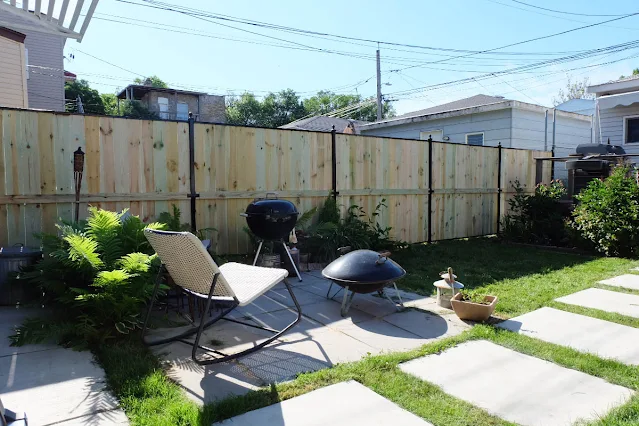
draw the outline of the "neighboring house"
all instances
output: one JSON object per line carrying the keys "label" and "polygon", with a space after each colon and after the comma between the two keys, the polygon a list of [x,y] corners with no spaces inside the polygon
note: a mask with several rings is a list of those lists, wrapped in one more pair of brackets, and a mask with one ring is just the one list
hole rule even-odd
{"label": "neighboring house", "polygon": [[220,123],[225,123],[226,119],[225,112],[225,96],[211,95],[204,93],[168,88],[159,88],[148,85],[130,85],[125,88],[117,95],[118,101],[123,100],[137,100],[145,104],[150,111],[157,113],[161,119],[176,120],[187,120],[189,112],[193,113],[197,121],[203,122]]}
{"label": "neighboring house", "polygon": [[[498,97],[479,94],[474,96],[381,121],[360,126],[360,134],[401,138],[427,140],[430,136],[433,140],[473,145],[496,146],[500,143],[503,147],[539,150],[551,150],[553,146],[553,110],[541,106]],[[562,156],[573,153],[577,145],[591,142],[591,116],[556,110],[555,155]],[[555,177],[566,178],[565,166],[557,164],[555,168]]]}
{"label": "neighboring house", "polygon": [[334,126],[337,133],[352,134],[359,134],[359,125],[368,124],[368,122],[356,120],[333,117],[321,116],[315,116],[309,118],[301,119],[279,127],[282,129],[292,129],[325,132],[331,132]]}
{"label": "neighboring house", "polygon": [[0,107],[23,108],[28,108],[27,76],[25,51],[24,42],[26,35],[0,26],[0,77]]}
{"label": "neighboring house", "polygon": [[[63,111],[65,103],[64,88],[65,79],[64,72],[64,59],[63,50],[67,37],[81,41],[97,5],[99,0],[70,2],[68,0],[58,1],[60,7],[56,7],[56,0],[50,0],[46,2],[38,1],[7,2],[0,0],[0,25],[19,32],[25,35],[24,44],[27,69],[28,108]],[[76,31],[76,25],[81,29]],[[46,10],[40,8],[44,6]]]}
{"label": "neighboring house", "polygon": [[588,87],[588,92],[596,96],[595,132],[595,141],[605,144],[609,142],[614,145],[622,145],[627,153],[639,154],[639,76],[608,82]]}
{"label": "neighboring house", "polygon": [[555,106],[555,109],[563,111],[576,113],[591,116],[595,114],[595,99],[571,99],[567,101]]}

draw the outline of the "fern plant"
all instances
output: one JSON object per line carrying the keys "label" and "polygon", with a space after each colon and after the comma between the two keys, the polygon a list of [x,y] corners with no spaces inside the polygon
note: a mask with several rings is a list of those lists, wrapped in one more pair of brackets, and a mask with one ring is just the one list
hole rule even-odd
{"label": "fern plant", "polygon": [[64,346],[83,347],[98,344],[116,337],[121,333],[128,333],[140,326],[140,310],[151,295],[154,283],[152,278],[159,268],[159,262],[143,234],[144,228],[164,229],[165,225],[159,223],[145,224],[137,217],[91,207],[87,221],[77,226],[61,223],[57,225],[58,235],[41,235],[44,254],[43,259],[29,270],[22,272],[17,278],[27,286],[35,286],[42,295],[42,303],[51,310],[51,318],[28,319],[16,331],[12,339],[15,345],[52,340]]}

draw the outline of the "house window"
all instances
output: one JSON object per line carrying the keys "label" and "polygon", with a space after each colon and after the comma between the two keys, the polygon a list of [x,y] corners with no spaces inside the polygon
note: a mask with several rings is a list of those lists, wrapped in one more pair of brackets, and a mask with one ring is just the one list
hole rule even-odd
{"label": "house window", "polygon": [[430,136],[431,137],[433,141],[442,141],[443,139],[443,130],[429,130],[425,131],[421,131],[420,134],[420,140],[428,140]]}
{"label": "house window", "polygon": [[472,133],[466,134],[466,144],[471,145],[479,146],[483,146],[484,138],[484,134],[483,132],[481,133]]}
{"label": "house window", "polygon": [[183,102],[179,102],[177,105],[177,120],[188,120],[188,104]]}
{"label": "house window", "polygon": [[162,97],[158,97],[159,115],[161,119],[169,119],[169,111],[168,98]]}
{"label": "house window", "polygon": [[625,143],[639,143],[639,115],[634,117],[625,117]]}

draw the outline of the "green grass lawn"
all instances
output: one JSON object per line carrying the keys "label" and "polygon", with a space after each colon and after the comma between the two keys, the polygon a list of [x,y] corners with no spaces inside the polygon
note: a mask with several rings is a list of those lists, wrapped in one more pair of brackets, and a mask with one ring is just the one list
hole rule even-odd
{"label": "green grass lawn", "polygon": [[[485,325],[480,325],[460,335],[429,344],[415,351],[368,357],[360,361],[301,375],[294,381],[276,385],[200,408],[186,397],[180,387],[168,379],[157,358],[134,336],[129,340],[101,348],[95,355],[105,370],[109,384],[134,425],[205,425],[294,397],[327,385],[353,379],[437,426],[506,425],[511,424],[465,402],[448,395],[436,386],[403,373],[398,367],[399,363],[424,355],[437,353],[468,340],[485,339],[512,349],[639,391],[639,368],[608,360]],[[554,302],[555,298],[596,285],[599,280],[626,273],[639,262],[624,259],[591,257],[499,243],[496,239],[480,238],[413,246],[408,250],[392,254],[393,258],[407,270],[409,274],[398,284],[401,288],[427,294],[433,293],[432,282],[438,278],[438,273],[450,265],[455,269],[459,278],[472,292],[498,295],[497,316],[512,317],[546,305],[639,328],[639,320],[595,310],[581,308]],[[600,426],[627,426],[639,424],[639,396],[634,396],[629,402],[590,424]]]}
{"label": "green grass lawn", "polygon": [[433,282],[439,279],[439,272],[444,271],[449,266],[453,267],[458,278],[470,292],[494,295],[499,298],[496,310],[496,315],[503,318],[510,318],[548,305],[553,299],[595,286],[598,281],[628,272],[629,268],[639,265],[638,261],[615,258],[601,258],[501,243],[495,238],[477,238],[474,239],[447,241],[431,244],[413,245],[407,250],[394,253],[392,258],[407,270],[407,276],[397,283],[400,288],[422,294],[435,294]]}

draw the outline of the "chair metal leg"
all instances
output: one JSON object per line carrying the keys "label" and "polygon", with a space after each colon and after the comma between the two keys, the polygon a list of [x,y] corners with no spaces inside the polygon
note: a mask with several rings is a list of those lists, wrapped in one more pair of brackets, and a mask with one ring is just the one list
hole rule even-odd
{"label": "chair metal leg", "polygon": [[[151,301],[150,301],[149,305],[143,326],[142,333],[144,343],[149,346],[153,346],[167,343],[175,341],[181,341],[186,337],[196,334],[201,329],[209,327],[231,311],[237,306],[237,304],[233,304],[227,308],[220,311],[220,313],[207,322],[204,322],[205,315],[201,315],[200,324],[196,329],[195,327],[170,337],[151,341],[145,340],[148,323],[161,281],[161,276],[158,276]],[[207,302],[207,310],[210,306],[210,303],[219,274],[215,274]]]}
{"label": "chair metal leg", "polygon": [[[205,327],[202,320],[193,346],[192,357],[195,362],[200,365],[210,365],[233,360],[257,351],[274,341],[293,327],[302,319],[302,311],[290,285],[286,279],[284,281],[286,287],[289,292],[297,310],[297,318],[283,329],[277,332],[271,337],[255,346],[240,352],[212,359],[199,359],[196,354],[198,348],[203,348],[199,343],[202,332]],[[263,327],[252,326],[273,332],[274,330]],[[210,304],[210,296],[207,305],[207,309]],[[218,351],[210,350],[213,352],[219,353]],[[238,322],[240,321],[233,320],[233,322]]]}

